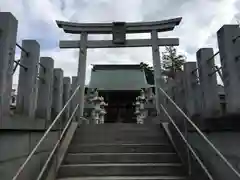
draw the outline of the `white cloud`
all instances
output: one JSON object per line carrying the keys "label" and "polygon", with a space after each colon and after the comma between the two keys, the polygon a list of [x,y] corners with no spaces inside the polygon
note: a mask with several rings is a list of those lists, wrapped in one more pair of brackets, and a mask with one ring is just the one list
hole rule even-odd
{"label": "white cloud", "polygon": [[[160,0],[130,0],[90,0],[22,0],[0,0],[0,11],[11,11],[19,21],[18,42],[27,38],[37,39],[41,45],[41,56],[53,56],[55,60],[55,66],[63,68],[66,75],[71,76],[77,74],[78,50],[60,50],[57,46],[59,39],[78,39],[79,35],[68,35],[56,26],[55,20],[66,20],[80,22],[101,22],[124,21],[153,21],[182,16],[183,18],[181,25],[172,32],[162,34],[162,36],[180,37],[180,42],[179,51],[185,53],[190,61],[195,60],[195,53],[199,48],[207,46],[217,49],[216,32],[224,23],[233,23],[237,17],[240,17],[239,13],[240,5],[239,0]],[[96,49],[88,51],[88,58],[87,81],[89,80],[90,72],[90,64],[111,63],[138,63],[142,61],[152,64],[150,48],[127,48],[125,49]],[[132,35],[136,37],[144,38],[149,36],[145,34],[141,35]],[[89,38],[100,38],[109,39],[109,36],[102,36]]]}

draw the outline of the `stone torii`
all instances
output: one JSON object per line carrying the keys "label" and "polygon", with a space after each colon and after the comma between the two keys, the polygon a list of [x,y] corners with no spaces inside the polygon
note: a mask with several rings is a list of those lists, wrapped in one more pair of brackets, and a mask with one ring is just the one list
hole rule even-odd
{"label": "stone torii", "polygon": [[[178,18],[160,21],[150,22],[141,22],[127,23],[123,22],[103,23],[76,23],[60,21],[56,21],[58,27],[63,29],[67,33],[76,34],[80,34],[80,41],[60,41],[59,48],[80,48],[79,57],[77,80],[77,84],[80,85],[80,105],[79,116],[83,116],[84,106],[85,78],[86,74],[86,66],[87,48],[105,48],[128,47],[152,47],[152,51],[154,71],[155,82],[156,92],[156,107],[159,114],[160,110],[160,92],[157,88],[161,86],[161,68],[159,46],[179,46],[179,38],[158,38],[158,32],[172,31],[176,26],[180,24],[182,18],[180,17]],[[132,39],[130,40],[126,39],[126,33],[151,33],[151,39]],[[113,40],[94,40],[88,41],[88,34],[113,34]]]}

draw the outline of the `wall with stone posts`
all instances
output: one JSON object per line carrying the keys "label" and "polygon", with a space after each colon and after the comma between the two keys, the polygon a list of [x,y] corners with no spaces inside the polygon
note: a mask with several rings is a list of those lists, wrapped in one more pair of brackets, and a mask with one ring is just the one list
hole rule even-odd
{"label": "wall with stone posts", "polygon": [[40,60],[40,62],[43,67],[40,67],[39,78],[40,76],[39,84],[38,95],[37,108],[36,113],[36,117],[45,119],[46,121],[50,121],[51,119],[51,115],[52,97],[53,77],[54,60],[50,57],[41,57]]}
{"label": "wall with stone posts", "polygon": [[[180,77],[181,76],[177,75],[175,80],[176,86],[172,88],[173,93],[172,96],[176,103],[184,110],[184,104],[186,108],[186,111],[190,117],[197,115],[201,115],[202,118],[215,118],[220,117],[224,114],[221,110],[219,93],[219,89],[217,81],[215,64],[214,59],[215,55],[212,48],[200,48],[196,54],[198,67],[197,67],[195,62],[186,62],[184,65],[184,90],[186,94],[185,103],[183,100],[179,100],[183,97],[179,85],[177,85]],[[226,102],[227,112],[228,115],[240,115],[240,97],[239,93],[240,85],[240,53],[239,49],[240,45],[240,30],[239,25],[224,25],[218,30],[217,34],[222,73],[221,77],[223,81]]]}
{"label": "wall with stone posts", "polygon": [[[217,33],[218,42],[221,64],[225,95],[227,107],[227,114],[220,116],[220,104],[219,89],[217,88],[216,71],[213,67],[215,66],[214,61],[214,57],[218,52],[214,54],[212,48],[201,48],[197,53],[198,69],[196,69],[196,62],[188,62],[184,64],[184,71],[185,75],[187,96],[186,101],[189,116],[199,112],[201,113],[201,123],[197,122],[197,126],[205,132],[206,131],[209,139],[227,159],[233,166],[238,171],[240,161],[239,157],[240,155],[239,150],[240,148],[237,142],[239,141],[240,129],[239,115],[240,111],[240,53],[239,49],[240,45],[240,30],[239,25],[223,25]],[[211,173],[214,179],[224,180],[227,179],[239,179],[223,162],[203,139],[200,135],[193,131],[188,133],[188,140],[202,159],[204,164]],[[200,112],[194,101],[196,100],[195,95],[201,98],[201,103]],[[194,92],[197,86],[201,93]],[[174,138],[174,130],[170,130]],[[198,77],[200,83],[196,83]],[[193,69],[196,75],[193,75]],[[179,147],[183,145],[180,142]],[[181,155],[184,153],[180,152],[178,153]]]}
{"label": "wall with stone posts", "polygon": [[[167,82],[165,91],[171,99],[175,102],[176,102],[176,84],[175,80],[171,79],[170,78]],[[165,98],[165,105],[166,109],[171,117],[175,119],[177,116],[176,109],[172,103],[170,102],[168,98]]]}
{"label": "wall with stone posts", "polygon": [[217,78],[216,73],[212,73],[215,69],[215,64],[213,56],[214,56],[213,49],[211,48],[202,48],[198,50],[196,54],[197,58],[198,66],[199,77],[201,93],[200,96],[202,100],[202,111],[203,111],[202,115],[204,118],[211,117],[216,117],[221,115],[220,101],[217,82]]}
{"label": "wall with stone posts", "polygon": [[[74,98],[73,96],[73,99],[70,104],[70,114],[71,114],[73,113],[74,109],[75,108],[77,104],[77,100],[79,97],[77,94]],[[72,95],[77,87],[77,76],[73,76],[72,79],[71,87],[71,91],[70,94]],[[77,111],[75,116],[74,117],[74,118],[76,121],[78,116],[79,118],[79,111]]]}
{"label": "wall with stone posts", "polygon": [[4,117],[9,115],[10,111],[10,102],[12,87],[12,72],[14,59],[16,42],[17,32],[18,22],[14,16],[10,13],[6,12],[1,12],[0,15],[0,127],[2,126],[2,122]]}
{"label": "wall with stone posts", "polygon": [[[12,90],[13,67],[14,63],[17,34],[17,30],[18,22],[12,14],[7,12],[0,12],[0,129],[4,129],[4,131],[0,131],[0,169],[1,179],[12,179],[18,169],[43,135],[47,127],[46,125],[46,121],[51,122],[51,110],[53,107],[55,114],[61,110],[62,106],[62,102],[66,101],[69,95],[68,86],[69,88],[68,82],[64,83],[65,87],[63,91],[63,74],[62,70],[55,70],[55,81],[53,86],[53,59],[49,57],[44,57],[40,58],[41,67],[39,64],[40,46],[36,40],[23,40],[21,47],[22,47],[20,63],[25,68],[17,66],[20,68],[19,78],[16,110],[10,110],[10,102]],[[31,179],[35,179],[53,146],[56,142],[59,134],[57,131],[52,131],[49,135],[47,139],[40,148],[26,168],[23,179],[29,180]],[[52,106],[52,95],[54,99],[54,102]]]}
{"label": "wall with stone posts", "polygon": [[59,68],[55,68],[53,72],[53,87],[52,91],[53,95],[52,106],[52,120],[54,120],[54,119],[61,110],[63,107],[63,70]]}
{"label": "wall with stone posts", "polygon": [[200,90],[200,86],[198,83],[198,81],[196,71],[197,65],[196,67],[196,62],[186,62],[184,65],[184,74],[185,84],[184,82],[185,88],[185,93],[186,109],[187,113],[189,116],[190,117],[201,114],[201,106],[199,90]]}
{"label": "wall with stone posts", "polygon": [[[63,80],[63,107],[66,104],[70,97],[71,85],[71,81],[70,77],[64,77]],[[70,113],[70,103],[66,108],[65,112],[64,110],[64,114],[63,116],[65,117],[63,117],[65,121],[68,119],[69,119]]]}
{"label": "wall with stone posts", "polygon": [[[43,135],[45,131],[37,130],[39,131],[28,130],[14,131],[6,130],[0,132],[0,170],[1,180],[10,180],[15,174],[22,163],[24,162],[28,155],[32,150]],[[26,167],[23,178],[21,179],[28,180],[36,179],[36,175],[39,174],[40,170],[44,164],[50,152],[53,148],[57,140],[59,133],[56,131],[51,131],[47,139],[41,146],[30,162]]]}
{"label": "wall with stone posts", "polygon": [[176,92],[176,96],[175,100],[178,106],[183,110],[187,109],[186,108],[185,90],[184,86],[185,82],[184,76],[184,72],[180,71],[176,73],[175,84],[176,90],[175,94]]}
{"label": "wall with stone posts", "polygon": [[217,33],[218,43],[219,47],[219,51],[222,68],[223,81],[224,85],[226,103],[227,113],[235,113],[239,114],[240,110],[240,97],[239,93],[240,87],[240,53],[239,49],[240,45],[240,40],[239,38],[240,34],[240,30],[239,25],[225,25],[221,27]]}
{"label": "wall with stone posts", "polygon": [[33,118],[35,117],[36,106],[37,96],[38,82],[37,84],[38,69],[38,65],[40,53],[40,46],[38,42],[34,40],[23,40],[22,45],[22,47],[29,53],[27,54],[23,51],[22,50],[20,63],[27,68],[20,68],[20,72],[19,76],[18,85],[17,102],[16,107],[17,113],[28,116],[28,117]]}

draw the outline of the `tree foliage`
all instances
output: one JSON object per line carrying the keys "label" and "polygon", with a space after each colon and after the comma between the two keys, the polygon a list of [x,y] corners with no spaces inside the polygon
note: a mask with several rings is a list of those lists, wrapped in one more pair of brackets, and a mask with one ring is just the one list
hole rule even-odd
{"label": "tree foliage", "polygon": [[145,63],[141,62],[140,65],[140,67],[144,70],[147,82],[149,83],[147,84],[154,85],[154,72],[153,67],[152,67]]}
{"label": "tree foliage", "polygon": [[[167,79],[169,78],[174,79],[177,71],[183,71],[183,65],[186,60],[186,58],[184,55],[180,54],[178,54],[176,48],[172,46],[167,46],[166,48],[165,46],[165,50],[162,54],[162,73],[166,78]],[[141,62],[140,65],[140,67],[144,70],[148,84],[153,85],[154,85],[154,71],[153,67],[152,67],[147,64],[143,62]]]}
{"label": "tree foliage", "polygon": [[184,55],[178,54],[176,48],[172,46],[167,46],[166,45],[165,50],[162,54],[163,71],[163,75],[167,76],[167,78],[170,78],[175,79],[176,72],[181,71],[183,71],[183,65],[186,60],[186,57]]}

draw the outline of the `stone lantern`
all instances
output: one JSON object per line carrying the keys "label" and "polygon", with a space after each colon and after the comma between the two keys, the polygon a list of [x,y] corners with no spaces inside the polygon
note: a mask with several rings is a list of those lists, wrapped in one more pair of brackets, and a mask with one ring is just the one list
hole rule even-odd
{"label": "stone lantern", "polygon": [[143,124],[144,122],[145,117],[146,119],[146,114],[147,112],[144,106],[145,106],[146,101],[145,92],[142,90],[141,89],[140,96],[139,95],[136,99],[135,108],[135,112],[138,125],[139,124]]}
{"label": "stone lantern", "polygon": [[99,113],[99,119],[100,117],[99,122],[100,124],[104,124],[104,118],[106,113],[107,113],[105,109],[105,106],[109,105],[103,101],[105,100],[103,99],[105,98],[101,97],[100,107],[101,111]]}
{"label": "stone lantern", "polygon": [[88,100],[93,107],[91,110],[91,117],[94,123],[97,124],[103,124],[104,122],[104,117],[106,113],[105,106],[106,106],[108,105],[104,102],[104,98],[103,97],[99,97],[98,92],[96,89],[92,91],[91,92],[89,95]]}
{"label": "stone lantern", "polygon": [[147,91],[147,101],[152,104],[154,100],[154,94],[152,90],[152,88],[148,88]]}
{"label": "stone lantern", "polygon": [[92,111],[92,118],[94,122],[94,123],[99,124],[100,118],[100,112],[101,110],[100,105],[101,101],[101,97],[97,96],[98,97],[95,97],[91,100],[94,106],[93,110]]}
{"label": "stone lantern", "polygon": [[136,103],[134,104],[135,106],[135,113],[134,114],[136,115],[137,123],[140,124],[141,124],[142,120],[141,122],[140,113],[141,115],[140,108],[140,103],[138,99],[138,96],[136,99]]}

